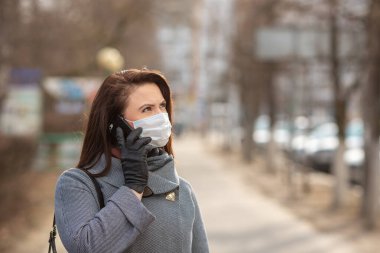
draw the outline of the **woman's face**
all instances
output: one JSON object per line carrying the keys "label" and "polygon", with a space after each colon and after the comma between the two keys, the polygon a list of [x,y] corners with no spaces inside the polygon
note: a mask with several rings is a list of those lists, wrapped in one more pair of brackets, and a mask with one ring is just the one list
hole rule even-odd
{"label": "woman's face", "polygon": [[140,85],[135,88],[129,96],[126,107],[123,113],[124,118],[130,121],[134,121],[148,117],[152,116],[159,113],[166,112],[166,102],[162,95],[161,91],[157,85],[153,83],[145,83],[147,84]]}

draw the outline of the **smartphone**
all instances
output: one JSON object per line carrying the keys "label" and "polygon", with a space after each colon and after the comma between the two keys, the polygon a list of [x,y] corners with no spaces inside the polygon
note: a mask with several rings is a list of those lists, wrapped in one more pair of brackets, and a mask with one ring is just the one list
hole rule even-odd
{"label": "smartphone", "polygon": [[122,116],[118,115],[114,119],[109,126],[109,128],[110,132],[114,139],[113,141],[115,144],[117,143],[116,138],[116,131],[117,127],[119,127],[123,130],[124,136],[124,138],[128,138],[127,137],[133,129],[123,118]]}

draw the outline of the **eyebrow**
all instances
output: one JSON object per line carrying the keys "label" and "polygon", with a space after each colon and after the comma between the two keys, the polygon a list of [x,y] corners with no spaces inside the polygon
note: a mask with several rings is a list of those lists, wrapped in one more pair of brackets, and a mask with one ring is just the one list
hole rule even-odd
{"label": "eyebrow", "polygon": [[[139,107],[139,110],[143,108],[143,107],[147,107],[148,106],[152,107],[155,105],[153,104],[143,104],[143,105]],[[159,103],[161,104],[165,103],[166,105],[166,101],[164,100],[163,100]]]}

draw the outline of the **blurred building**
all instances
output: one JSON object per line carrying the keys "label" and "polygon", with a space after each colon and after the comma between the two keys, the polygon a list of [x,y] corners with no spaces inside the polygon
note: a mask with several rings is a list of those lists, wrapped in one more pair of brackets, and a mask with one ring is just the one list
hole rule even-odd
{"label": "blurred building", "polygon": [[227,101],[229,83],[224,78],[224,74],[228,68],[229,34],[231,27],[231,0],[199,0],[193,1],[187,0],[179,2],[174,0],[168,0],[164,4],[156,2],[155,8],[158,31],[158,36],[164,67],[164,71],[171,83],[176,101],[176,119],[188,125],[192,125],[198,129],[206,125],[210,110],[210,104],[214,102]]}
{"label": "blurred building", "polygon": [[199,63],[198,104],[199,112],[198,117],[215,139],[218,143],[227,147],[236,143],[240,143],[240,134],[239,130],[240,120],[240,104],[237,85],[232,83],[231,74],[231,52],[232,34],[234,30],[235,20],[233,13],[233,0],[204,0],[200,10],[199,46],[200,56]]}
{"label": "blurred building", "polygon": [[189,90],[191,79],[191,52],[192,48],[191,39],[192,34],[191,27],[191,19],[192,1],[187,0],[179,2],[177,1],[171,0],[169,1],[165,1],[165,4],[159,2],[155,2],[154,8],[157,27],[157,37],[162,58],[163,64],[163,71],[170,81],[173,91],[176,95],[181,95],[186,94],[186,91]]}
{"label": "blurred building", "polygon": [[192,17],[193,1],[189,0],[181,1],[169,0],[164,3],[156,1],[154,3],[155,20],[157,29],[157,38],[163,66],[161,70],[169,80],[175,101],[175,121],[179,124],[191,124],[191,117],[187,117],[191,114],[190,100],[189,102],[192,81]]}
{"label": "blurred building", "polygon": [[7,92],[2,109],[0,113],[0,133],[9,136],[16,136],[33,137],[38,136],[41,130],[41,124],[42,120],[41,111],[42,109],[40,85],[42,81],[42,72],[37,69],[12,69],[7,80]]}

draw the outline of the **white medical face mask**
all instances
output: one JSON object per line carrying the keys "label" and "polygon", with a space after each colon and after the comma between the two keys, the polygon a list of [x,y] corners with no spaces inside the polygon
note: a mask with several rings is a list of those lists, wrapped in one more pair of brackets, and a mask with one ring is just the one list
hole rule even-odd
{"label": "white medical face mask", "polygon": [[160,113],[152,116],[135,121],[129,121],[133,123],[134,128],[142,127],[143,131],[141,135],[143,137],[151,137],[152,139],[150,145],[157,147],[162,147],[166,145],[168,141],[171,134],[171,124],[169,120],[168,113]]}

